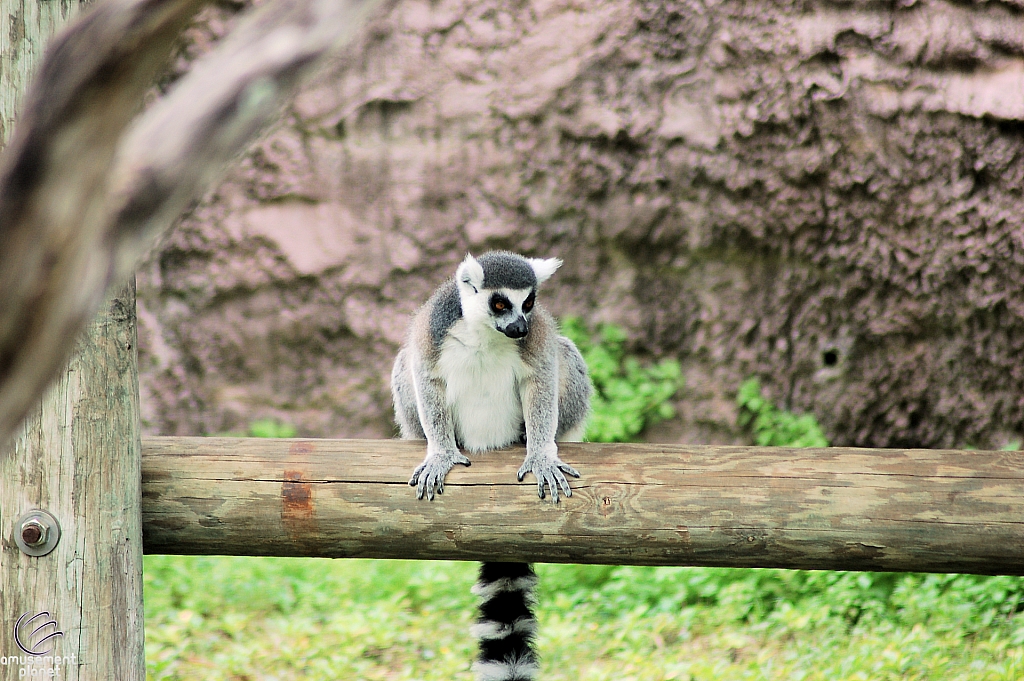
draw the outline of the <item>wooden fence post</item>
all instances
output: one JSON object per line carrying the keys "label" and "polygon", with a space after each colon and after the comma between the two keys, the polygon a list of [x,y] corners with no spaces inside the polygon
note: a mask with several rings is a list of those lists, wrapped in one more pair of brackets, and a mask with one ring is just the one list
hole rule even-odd
{"label": "wooden fence post", "polygon": [[[82,337],[68,366],[23,425],[13,443],[0,443],[0,681],[43,678],[144,681],[141,563],[140,452],[134,280],[111,299],[103,312]],[[73,0],[0,0],[0,16],[5,20],[0,35],[0,149],[10,137],[15,116],[49,37],[74,17],[84,3]],[[60,528],[50,526],[50,516]]]}
{"label": "wooden fence post", "polygon": [[86,3],[78,0],[0,0],[0,94],[0,149],[10,138],[13,125],[23,97],[50,36],[71,20]]}
{"label": "wooden fence post", "polygon": [[[63,680],[144,681],[140,443],[134,281],[116,294],[80,340],[71,362],[28,419],[13,445],[0,455],[0,681],[28,678],[59,678]],[[24,517],[35,509],[49,512],[60,526],[60,538],[52,552],[42,556],[27,555],[19,545],[45,544],[55,531]]]}

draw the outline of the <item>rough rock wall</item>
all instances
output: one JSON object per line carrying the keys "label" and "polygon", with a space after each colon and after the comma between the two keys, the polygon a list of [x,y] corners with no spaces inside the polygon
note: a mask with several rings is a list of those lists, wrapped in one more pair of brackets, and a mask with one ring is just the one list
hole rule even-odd
{"label": "rough rock wall", "polygon": [[640,354],[679,357],[687,375],[677,421],[657,428],[652,438],[715,442],[736,441],[734,390],[747,375],[759,375],[772,397],[793,410],[814,412],[836,444],[879,446],[1000,446],[1024,432],[1024,21],[1021,0],[954,4],[937,0],[881,3],[662,0],[406,0],[367,29],[360,44],[298,98],[282,126],[248,154],[239,168],[191,214],[140,272],[144,408],[149,431],[170,434],[236,430],[257,417],[276,416],[317,437],[392,435],[387,375],[408,317],[467,252],[499,247],[566,260],[544,293],[553,311],[626,325]]}

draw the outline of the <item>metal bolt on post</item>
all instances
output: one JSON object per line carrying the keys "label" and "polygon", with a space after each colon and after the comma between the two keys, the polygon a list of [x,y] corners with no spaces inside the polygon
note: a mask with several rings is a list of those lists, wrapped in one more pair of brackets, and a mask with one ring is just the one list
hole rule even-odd
{"label": "metal bolt on post", "polygon": [[46,511],[37,509],[24,514],[14,524],[14,539],[21,552],[31,556],[44,556],[51,552],[58,544],[60,537],[60,526],[56,518]]}

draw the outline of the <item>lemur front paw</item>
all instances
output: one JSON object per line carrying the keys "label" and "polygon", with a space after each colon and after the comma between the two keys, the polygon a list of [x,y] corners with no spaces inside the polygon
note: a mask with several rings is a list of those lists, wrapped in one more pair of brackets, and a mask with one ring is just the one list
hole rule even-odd
{"label": "lemur front paw", "polygon": [[532,473],[536,476],[538,485],[538,495],[541,499],[545,498],[545,486],[549,489],[554,502],[559,503],[559,487],[567,498],[573,493],[565,476],[567,474],[579,479],[580,474],[576,469],[560,460],[557,455],[557,448],[553,447],[553,451],[544,453],[528,453],[524,462],[517,474],[518,481],[522,481],[527,473]]}
{"label": "lemur front paw", "polygon": [[424,461],[415,469],[409,482],[409,486],[416,486],[417,499],[422,499],[425,493],[428,500],[433,500],[435,493],[442,494],[444,490],[444,478],[456,463],[470,467],[471,463],[468,458],[456,450],[440,450],[433,452],[429,451]]}

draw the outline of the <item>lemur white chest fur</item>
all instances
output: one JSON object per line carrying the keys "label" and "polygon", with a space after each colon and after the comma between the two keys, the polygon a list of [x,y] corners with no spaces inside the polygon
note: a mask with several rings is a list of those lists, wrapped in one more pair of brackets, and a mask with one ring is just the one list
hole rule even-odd
{"label": "lemur white chest fur", "polygon": [[445,384],[445,401],[452,413],[457,438],[464,448],[473,451],[501,448],[519,440],[522,436],[524,419],[520,393],[520,382],[530,374],[530,369],[522,360],[516,341],[495,330],[461,319],[453,325],[441,348],[435,371]]}

